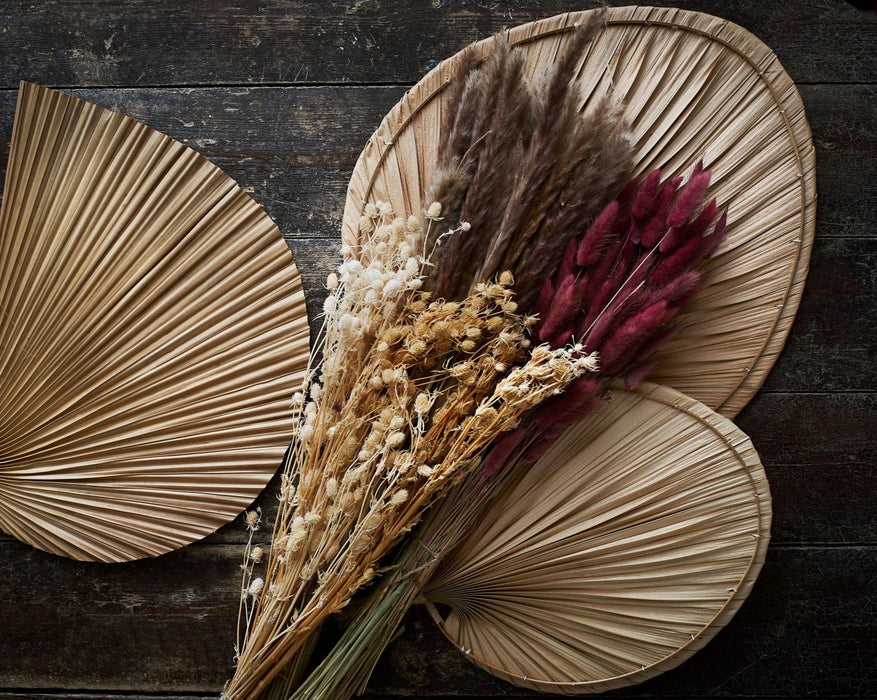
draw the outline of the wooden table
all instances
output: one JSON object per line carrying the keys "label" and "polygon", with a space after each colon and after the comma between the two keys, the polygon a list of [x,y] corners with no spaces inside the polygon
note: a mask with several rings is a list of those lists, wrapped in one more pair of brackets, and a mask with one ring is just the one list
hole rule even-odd
{"label": "wooden table", "polygon": [[[772,47],[800,88],[816,142],[819,202],[816,242],[803,302],[786,348],[760,394],[737,419],[761,453],[775,498],[773,537],[763,574],[737,617],[706,648],[678,669],[617,696],[877,695],[875,612],[877,568],[877,519],[875,515],[875,318],[877,275],[877,13],[841,0],[701,0],[678,5],[723,16],[751,30]],[[431,67],[466,44],[504,27],[597,3],[556,0],[450,0],[314,2],[173,2],[57,0],[41,2],[3,2],[0,10],[0,142],[7,153],[18,79],[56,87],[137,118],[199,150],[247,188],[279,224],[295,254],[316,313],[320,285],[335,258],[346,183],[360,149],[385,112]],[[48,555],[0,534],[0,698],[215,698],[230,671],[244,529],[238,520],[203,541],[156,559],[121,565],[83,564]],[[516,698],[533,696],[480,672],[448,645],[424,614],[408,616],[404,633],[386,654],[370,685],[370,698]]]}

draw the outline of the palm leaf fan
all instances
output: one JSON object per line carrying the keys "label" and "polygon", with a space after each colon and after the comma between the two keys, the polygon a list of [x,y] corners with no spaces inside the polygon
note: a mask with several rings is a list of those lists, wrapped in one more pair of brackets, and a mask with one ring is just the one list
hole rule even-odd
{"label": "palm leaf fan", "polygon": [[[666,348],[652,379],[678,389],[732,418],[759,389],[786,339],[800,299],[815,228],[815,181],[813,145],[800,98],[793,83],[769,48],[747,31],[725,20],[692,11],[638,7],[608,8],[604,26],[580,60],[573,77],[582,91],[582,112],[611,92],[622,104],[633,133],[636,168],[642,174],[661,167],[665,177],[687,174],[699,158],[712,173],[710,195],[727,208],[728,228],[724,243],[708,265],[705,287],[680,319],[682,330]],[[418,213],[430,204],[423,200],[436,163],[442,116],[453,82],[462,79],[457,69],[469,59],[464,51],[433,68],[387,115],[362,152],[351,179],[343,221],[345,243],[356,245],[364,202],[384,200],[401,212]],[[516,27],[508,33],[508,41],[526,54],[525,72],[531,78],[554,60],[578,24],[585,24],[590,12],[565,14]],[[473,45],[482,59],[494,49],[496,38]]]}
{"label": "palm leaf fan", "polygon": [[[750,440],[726,418],[668,387],[645,383],[634,393],[612,390],[608,403],[566,433],[533,467],[504,483],[491,511],[496,518],[484,518],[441,567],[425,590],[429,609],[451,641],[479,666],[515,684],[545,692],[575,694],[602,691],[642,681],[679,664],[707,642],[728,621],[747,595],[762,565],[770,535],[770,498],[765,474]],[[436,605],[450,608],[443,620]]]}
{"label": "palm leaf fan", "polygon": [[125,116],[36,85],[21,83],[3,197],[0,254],[0,528],[41,549],[79,559],[116,561],[160,554],[207,535],[245,508],[271,478],[289,441],[292,395],[299,385],[308,358],[309,334],[300,279],[280,232],[262,209],[229,177],[191,149]]}

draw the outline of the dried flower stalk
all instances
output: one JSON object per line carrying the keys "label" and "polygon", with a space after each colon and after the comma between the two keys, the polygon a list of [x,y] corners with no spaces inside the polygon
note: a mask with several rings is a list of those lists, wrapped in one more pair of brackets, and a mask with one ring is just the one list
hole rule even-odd
{"label": "dried flower stalk", "polygon": [[538,404],[519,428],[507,434],[493,447],[482,468],[473,471],[426,519],[410,544],[397,558],[391,570],[372,593],[330,653],[292,695],[292,700],[329,697],[341,700],[363,691],[371,672],[409,607],[415,603],[432,573],[475,522],[487,515],[497,484],[517,471],[527,468],[571,425],[596,408],[609,382],[621,376],[632,389],[654,365],[658,350],[672,336],[680,309],[700,288],[703,275],[696,267],[714,252],[723,237],[725,222],[714,200],[703,204],[710,177],[699,162],[684,186],[678,178],[661,183],[659,170],[631,182],[617,199],[608,204],[582,237],[570,241],[554,278],[545,281],[538,302],[539,320],[533,332],[536,340],[560,347],[575,337],[587,351],[599,352],[602,360],[599,372],[580,377],[568,385],[564,393]]}
{"label": "dried flower stalk", "polygon": [[[430,186],[431,197],[443,202],[445,221],[466,221],[472,231],[438,246],[434,272],[426,284],[440,296],[459,299],[476,283],[510,269],[514,274],[517,299],[522,308],[532,308],[542,283],[553,271],[568,240],[584,231],[607,202],[617,195],[632,176],[632,146],[628,126],[621,117],[621,107],[608,95],[583,112],[584,98],[573,81],[576,63],[604,21],[602,13],[595,13],[587,24],[577,29],[557,59],[533,85],[524,78],[524,58],[521,50],[510,46],[504,34],[495,38],[493,52],[478,66],[472,52],[465,54],[446,105],[437,169]],[[427,243],[431,250],[441,230],[436,228]]]}
{"label": "dried flower stalk", "polygon": [[[360,225],[367,243],[329,279],[322,339],[323,361],[312,374],[302,406],[302,421],[283,476],[280,506],[264,583],[249,582],[247,590],[257,601],[235,674],[225,692],[229,698],[256,698],[326,616],[346,605],[351,595],[375,575],[375,566],[404,533],[416,524],[424,510],[480,463],[480,455],[501,433],[515,428],[522,415],[584,373],[596,369],[595,359],[576,348],[531,347],[527,335],[536,318],[518,313],[512,290],[513,275],[504,272],[495,282],[479,284],[461,301],[434,300],[420,288],[424,258],[416,254],[423,242],[417,218],[397,219],[387,205],[378,204],[367,208]],[[441,212],[437,205],[428,212],[435,217]]]}

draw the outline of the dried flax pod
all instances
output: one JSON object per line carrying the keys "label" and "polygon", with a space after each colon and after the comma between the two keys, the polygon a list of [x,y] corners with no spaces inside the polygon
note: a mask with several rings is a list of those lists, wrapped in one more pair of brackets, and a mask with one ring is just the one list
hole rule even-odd
{"label": "dried flax pod", "polygon": [[421,291],[420,226],[416,216],[405,221],[379,202],[366,210],[360,225],[366,239],[354,260],[347,261],[330,277],[323,337],[323,361],[313,370],[302,409],[303,419],[284,474],[281,501],[265,578],[244,587],[258,601],[252,611],[236,674],[224,691],[229,698],[256,698],[302,646],[322,620],[345,605],[354,592],[373,577],[379,560],[419,519],[424,510],[479,463],[481,453],[500,433],[514,428],[528,410],[595,366],[594,358],[569,349],[531,348],[526,334],[534,319],[516,312],[510,272],[493,282],[479,284],[461,301],[432,300],[429,293]]}

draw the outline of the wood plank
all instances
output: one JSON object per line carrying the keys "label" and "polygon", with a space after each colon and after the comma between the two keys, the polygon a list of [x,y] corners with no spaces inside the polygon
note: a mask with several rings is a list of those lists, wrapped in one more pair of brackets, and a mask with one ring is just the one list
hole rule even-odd
{"label": "wood plank", "polygon": [[[472,42],[507,27],[570,10],[567,0],[509,1],[487,3],[423,0],[405,3],[353,0],[340,8],[335,3],[271,0],[248,2],[173,3],[156,5],[148,0],[107,3],[96,9],[89,0],[46,0],[26,3],[4,3],[0,9],[0,26],[4,27],[0,56],[0,87],[12,87],[22,78],[54,86],[98,86],[314,83],[412,83],[439,61]],[[797,82],[841,82],[872,81],[877,73],[877,52],[873,52],[877,19],[841,0],[781,0],[728,3],[720,0],[696,0],[685,4],[688,8],[718,15],[749,29],[774,49]],[[600,4],[592,0],[575,4],[577,10]],[[672,0],[656,0],[655,5],[679,5]],[[627,5],[626,0],[613,0],[612,5]]]}
{"label": "wood plank", "polygon": [[[759,452],[767,473],[773,501],[772,539],[777,543],[800,545],[877,545],[877,521],[874,505],[877,501],[877,466],[871,456],[874,452],[874,396],[857,394],[800,396],[791,394],[760,395],[741,423]],[[205,543],[243,543],[247,537],[241,516],[208,538]],[[272,483],[253,505],[262,509],[264,523],[272,523],[276,513],[276,483]],[[825,444],[835,445],[834,452],[824,448]],[[816,416],[810,420],[800,418],[811,413]],[[819,416],[832,416],[830,422]]]}
{"label": "wood plank", "polygon": [[40,552],[17,542],[0,543],[0,568],[4,590],[0,606],[0,688],[74,688],[136,691],[157,690],[218,691],[233,662],[233,644],[242,551],[239,547],[190,547],[157,558],[111,566],[78,562]]}
{"label": "wood plank", "polygon": [[[877,386],[877,363],[873,362],[877,332],[877,238],[824,238],[818,233],[811,258],[810,269],[800,307],[787,343],[762,390],[769,392],[850,392],[874,390]],[[321,312],[324,280],[327,274],[339,263],[338,241],[335,237],[318,238],[291,236],[287,239],[293,251],[307,290],[311,317],[316,319]]]}
{"label": "wood plank", "polygon": [[[874,516],[874,505],[877,501],[877,469],[871,456],[876,448],[873,427],[875,417],[873,394],[761,394],[744,415],[741,425],[759,452],[767,473],[773,500],[772,538],[776,543],[802,545],[877,545],[877,520]],[[205,545],[225,543],[242,544],[247,539],[242,515],[203,541]],[[276,478],[251,507],[262,509],[263,523],[273,523],[277,506],[277,482]],[[260,543],[267,543],[270,534],[266,528],[257,538]],[[833,416],[830,422],[819,416]]]}
{"label": "wood plank", "polygon": [[[230,92],[219,89],[187,90],[77,90],[78,95],[132,115],[204,152],[254,195],[284,231],[302,269],[314,314],[320,302],[319,289],[334,260],[346,183],[364,141],[402,91],[398,88],[252,88]],[[877,182],[877,160],[869,155],[877,150],[877,111],[870,108],[877,100],[875,86],[805,86],[804,94],[816,135],[820,196],[817,226],[818,236],[802,306],[788,345],[765,388],[774,391],[844,391],[875,387],[876,365],[872,362],[875,315],[875,231],[868,213],[877,209],[877,189],[862,184]],[[0,92],[0,126],[10,129],[15,95]],[[853,241],[849,238],[871,238],[871,242]]]}
{"label": "wood plank", "polygon": [[[68,90],[69,93],[130,116],[194,148],[213,161],[246,189],[291,238],[334,235],[339,231],[347,184],[360,151],[385,114],[404,93],[404,87],[299,88],[243,88],[230,91],[219,88],[196,89]],[[3,147],[2,162],[6,163],[17,91],[0,91],[0,143]]]}
{"label": "wood plank", "polygon": [[740,413],[735,422],[752,440],[766,468],[776,465],[819,468],[841,465],[862,466],[874,464],[876,434],[872,427],[877,424],[877,393],[843,393],[777,394],[762,392]]}
{"label": "wood plank", "polygon": [[69,692],[62,691],[54,692],[41,691],[37,692],[17,691],[5,691],[0,688],[0,700],[33,700],[37,697],[41,700],[143,700],[147,698],[159,698],[163,700],[216,700],[216,693],[201,693],[181,694],[175,693],[171,694],[163,693],[159,695],[149,694],[114,693],[110,694],[102,693],[97,694],[91,693]]}
{"label": "wood plank", "polygon": [[817,194],[819,198],[817,208],[817,231],[820,236],[845,236],[874,237],[873,214],[877,208],[877,160],[874,156],[877,150],[877,85],[800,85],[799,89],[813,136],[816,152]]}
{"label": "wood plank", "polygon": [[823,237],[818,229],[811,257],[810,268],[799,310],[783,351],[767,378],[763,390],[771,392],[832,392],[867,391],[877,388],[877,365],[874,361],[877,332],[877,239]]}
{"label": "wood plank", "polygon": [[877,519],[874,514],[877,501],[877,467],[873,462],[854,465],[846,464],[822,465],[817,468],[808,468],[795,465],[767,465],[766,470],[771,491],[773,512],[771,541],[778,544],[800,543],[825,545],[834,543],[841,544],[876,545],[877,541]]}
{"label": "wood plank", "polygon": [[[817,235],[803,298],[786,346],[768,377],[762,391],[775,393],[850,392],[872,391],[877,385],[877,365],[873,360],[877,335],[877,239],[841,238],[823,238]],[[337,238],[305,238],[296,236],[288,238],[306,285],[311,316],[315,320],[321,311],[324,278],[339,261]]]}
{"label": "wood plank", "polygon": [[[405,87],[245,87],[241,88],[69,90],[70,93],[138,119],[192,147],[214,161],[256,197],[289,237],[330,236],[338,232],[346,185],[360,151],[385,114],[404,93]],[[816,143],[818,202],[817,228],[820,237],[876,237],[870,214],[877,208],[877,190],[867,184],[877,182],[877,109],[877,85],[803,85],[801,91]],[[17,91],[0,91],[0,144],[7,150]]]}
{"label": "wood plank", "polygon": [[[397,88],[270,88],[239,91],[231,95],[221,90],[159,90],[83,91],[84,96],[131,113],[209,152],[216,161],[258,193],[268,193],[266,204],[287,231],[296,221],[308,227],[289,236],[305,280],[312,319],[319,312],[322,296],[318,289],[335,260],[337,240],[331,234],[336,228],[346,176],[368,131],[397,96]],[[846,236],[824,239],[822,222],[802,306],[788,345],[764,389],[771,392],[808,391],[859,391],[874,388],[875,365],[872,361],[875,317],[875,253],[873,241]],[[819,416],[833,407],[813,405],[813,398],[787,396],[769,399],[771,408],[751,410],[770,419],[764,428],[758,416],[745,425],[771,465],[788,464],[769,451],[776,434],[789,436],[784,448],[796,468],[809,463],[828,470],[836,477],[823,477],[819,471],[787,480],[790,491],[781,492],[789,504],[808,503],[801,513],[817,507],[813,518],[785,528],[782,518],[778,520],[784,542],[873,541],[873,528],[853,516],[862,510],[841,509],[847,519],[841,536],[823,533],[851,485],[863,478],[862,462],[851,463],[846,455],[814,457],[812,445],[834,444]],[[825,154],[841,151],[852,162],[875,149],[874,111],[865,108],[874,90],[870,87],[818,86],[819,105],[840,104],[842,116],[871,114],[852,130],[856,137],[840,139],[845,130],[837,125],[830,143],[822,141]],[[281,104],[297,104],[307,116],[296,116],[289,130],[297,136],[292,140],[260,130],[261,113],[266,110],[279,117]],[[847,397],[840,401],[848,406],[844,413],[854,421],[853,432],[868,436],[868,422],[856,421],[868,399]],[[827,493],[816,504],[808,494],[809,478],[824,480]],[[316,215],[295,197],[307,199],[337,199]],[[830,202],[849,201],[853,194],[829,192],[821,198],[820,217]],[[835,177],[836,182],[862,193],[865,208],[874,207],[853,177]],[[801,443],[796,432],[798,416],[812,429],[813,440]],[[332,118],[336,102],[342,104],[351,128],[343,128]],[[0,102],[10,125],[14,95],[3,93]],[[232,527],[221,532],[219,541],[239,542],[241,534]],[[195,113],[198,126],[181,121],[176,114]],[[864,473],[865,484],[873,484],[873,473]],[[818,125],[822,134],[835,122]],[[217,136],[191,136],[193,127],[197,133]],[[761,433],[772,435],[762,441]]]}
{"label": "wood plank", "polygon": [[[0,576],[8,583],[0,602],[0,686],[22,697],[43,697],[42,689],[76,688],[92,697],[153,692],[202,696],[217,693],[230,669],[240,547],[230,546],[196,546],[152,560],[109,566],[83,564],[36,552],[14,541],[0,543]],[[780,696],[866,694],[877,691],[870,669],[875,649],[875,602],[870,584],[877,572],[873,548],[773,548],[752,594],[735,619],[708,646],[679,669],[618,696],[669,695],[688,697],[707,695],[757,695],[769,686]],[[425,615],[419,612],[408,617],[404,633],[380,663],[368,697],[532,697],[476,669],[451,648]]]}
{"label": "wood plank", "polygon": [[[877,448],[873,426],[877,420],[874,393],[838,393],[806,394],[761,392],[737,421],[752,440],[767,470],[774,506],[773,539],[779,543],[830,545],[834,543],[864,545],[877,543],[877,520],[874,516],[874,505],[877,501],[877,470],[872,456]],[[204,540],[203,545],[242,544],[247,540],[242,515]],[[272,523],[276,513],[277,481],[276,477],[251,507],[262,509],[263,523]],[[15,541],[9,536],[0,532],[0,543]],[[258,539],[266,542],[270,533],[265,529]]]}
{"label": "wood plank", "polygon": [[[873,345],[875,317],[875,241],[864,239],[831,239],[818,242],[804,302],[788,345],[764,389],[741,415],[738,422],[750,436],[767,468],[775,502],[774,536],[781,542],[810,543],[872,543],[877,541],[873,508],[877,487],[872,458],[875,448],[874,395],[866,392],[874,385]],[[335,238],[296,238],[291,241],[308,289],[309,313],[315,320],[323,304],[319,286],[336,259]],[[206,540],[210,543],[241,543],[246,535],[239,519]],[[256,504],[262,508],[267,522],[274,520],[276,488],[269,488]],[[818,393],[801,393],[810,388],[818,389]]]}

